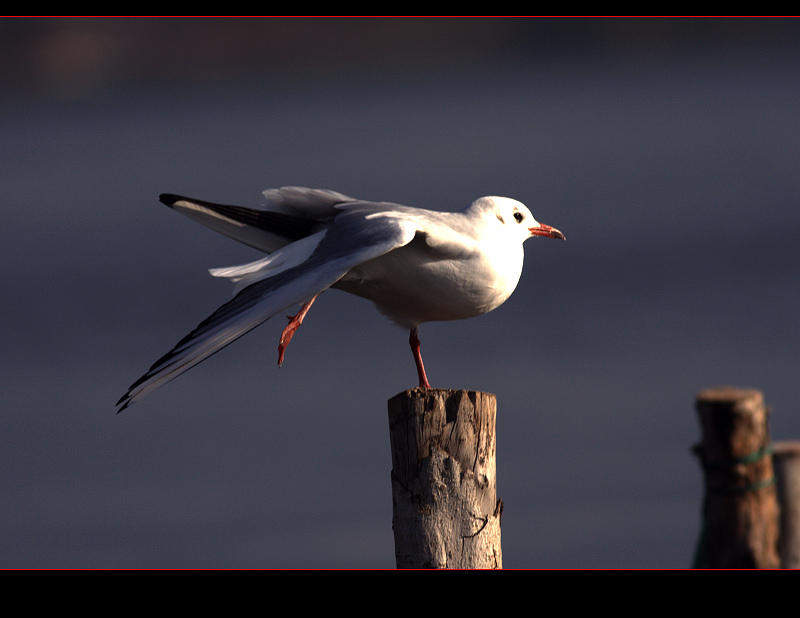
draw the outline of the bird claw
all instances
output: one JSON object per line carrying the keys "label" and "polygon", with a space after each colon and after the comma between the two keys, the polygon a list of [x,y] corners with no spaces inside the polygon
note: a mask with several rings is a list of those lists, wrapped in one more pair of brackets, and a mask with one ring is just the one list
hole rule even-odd
{"label": "bird claw", "polygon": [[288,316],[290,320],[289,324],[282,332],[278,348],[279,352],[278,365],[281,366],[283,362],[285,351],[295,332],[302,322],[302,319],[296,320],[296,316]]}
{"label": "bird claw", "polygon": [[304,304],[298,313],[293,316],[286,316],[290,323],[286,326],[281,335],[278,348],[279,353],[278,362],[279,367],[283,364],[285,351],[289,344],[294,334],[302,323],[305,316],[316,298],[315,295],[311,300]]}

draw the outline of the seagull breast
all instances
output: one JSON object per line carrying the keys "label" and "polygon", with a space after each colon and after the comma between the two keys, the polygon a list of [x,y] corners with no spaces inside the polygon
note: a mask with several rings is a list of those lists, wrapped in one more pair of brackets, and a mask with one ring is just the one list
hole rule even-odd
{"label": "seagull breast", "polygon": [[353,268],[334,287],[370,300],[374,303],[380,312],[400,326],[410,328],[426,322],[464,319],[487,313],[502,304],[513,292],[520,278],[523,261],[523,250],[520,243],[470,243],[457,257],[429,247],[423,234],[419,234],[410,243]]}

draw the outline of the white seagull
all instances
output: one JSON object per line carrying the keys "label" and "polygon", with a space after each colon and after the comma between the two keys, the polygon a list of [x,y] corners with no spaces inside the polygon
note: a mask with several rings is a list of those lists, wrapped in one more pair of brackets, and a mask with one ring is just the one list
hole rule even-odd
{"label": "white seagull", "polygon": [[461,319],[482,315],[501,305],[513,292],[520,278],[523,262],[523,241],[533,236],[565,239],[556,228],[537,222],[523,203],[505,197],[482,197],[460,212],[440,212],[388,203],[357,200],[333,191],[295,187],[265,190],[265,205],[259,210],[220,204],[163,193],[159,201],[219,232],[269,254],[265,258],[244,265],[210,270],[211,275],[228,278],[235,282],[234,298],[220,307],[149,368],[118,401],[118,413],[148,393],[170,381],[273,316],[293,306],[302,305],[281,334],[277,364],[283,363],[285,349],[317,296],[331,286],[372,301],[383,314],[408,331],[421,387],[430,388],[420,353],[418,326],[424,322]]}

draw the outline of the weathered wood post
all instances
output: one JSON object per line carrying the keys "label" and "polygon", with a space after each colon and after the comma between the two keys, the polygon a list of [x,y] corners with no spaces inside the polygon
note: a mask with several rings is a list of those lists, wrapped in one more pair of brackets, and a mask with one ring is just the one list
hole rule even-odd
{"label": "weathered wood post", "polygon": [[779,512],[774,480],[768,424],[769,413],[760,391],[723,387],[701,391],[697,397],[696,406],[702,430],[702,442],[695,450],[701,459],[705,482],[705,494],[703,510],[704,532],[695,565],[700,568],[779,568],[778,550]]}
{"label": "weathered wood post", "polygon": [[397,568],[502,569],[500,533],[501,502],[496,496],[495,430],[496,414],[496,398],[492,394],[470,391],[415,388],[398,394],[388,401],[392,462],[393,524]]}
{"label": "weathered wood post", "polygon": [[781,568],[790,569],[800,569],[800,441],[792,442],[776,442],[773,446],[773,463],[775,470],[778,497],[780,509],[780,525],[779,544],[780,564]]}

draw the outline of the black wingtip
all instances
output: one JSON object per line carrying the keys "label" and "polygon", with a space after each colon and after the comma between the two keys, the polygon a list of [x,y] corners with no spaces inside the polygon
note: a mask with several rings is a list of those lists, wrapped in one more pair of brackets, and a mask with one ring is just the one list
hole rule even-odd
{"label": "black wingtip", "polygon": [[173,194],[165,193],[160,195],[159,196],[159,200],[164,204],[170,207],[172,207],[178,200],[185,199],[180,196]]}
{"label": "black wingtip", "polygon": [[131,402],[129,398],[127,393],[116,402],[115,406],[119,406],[122,404],[116,412],[118,414],[127,408]]}

